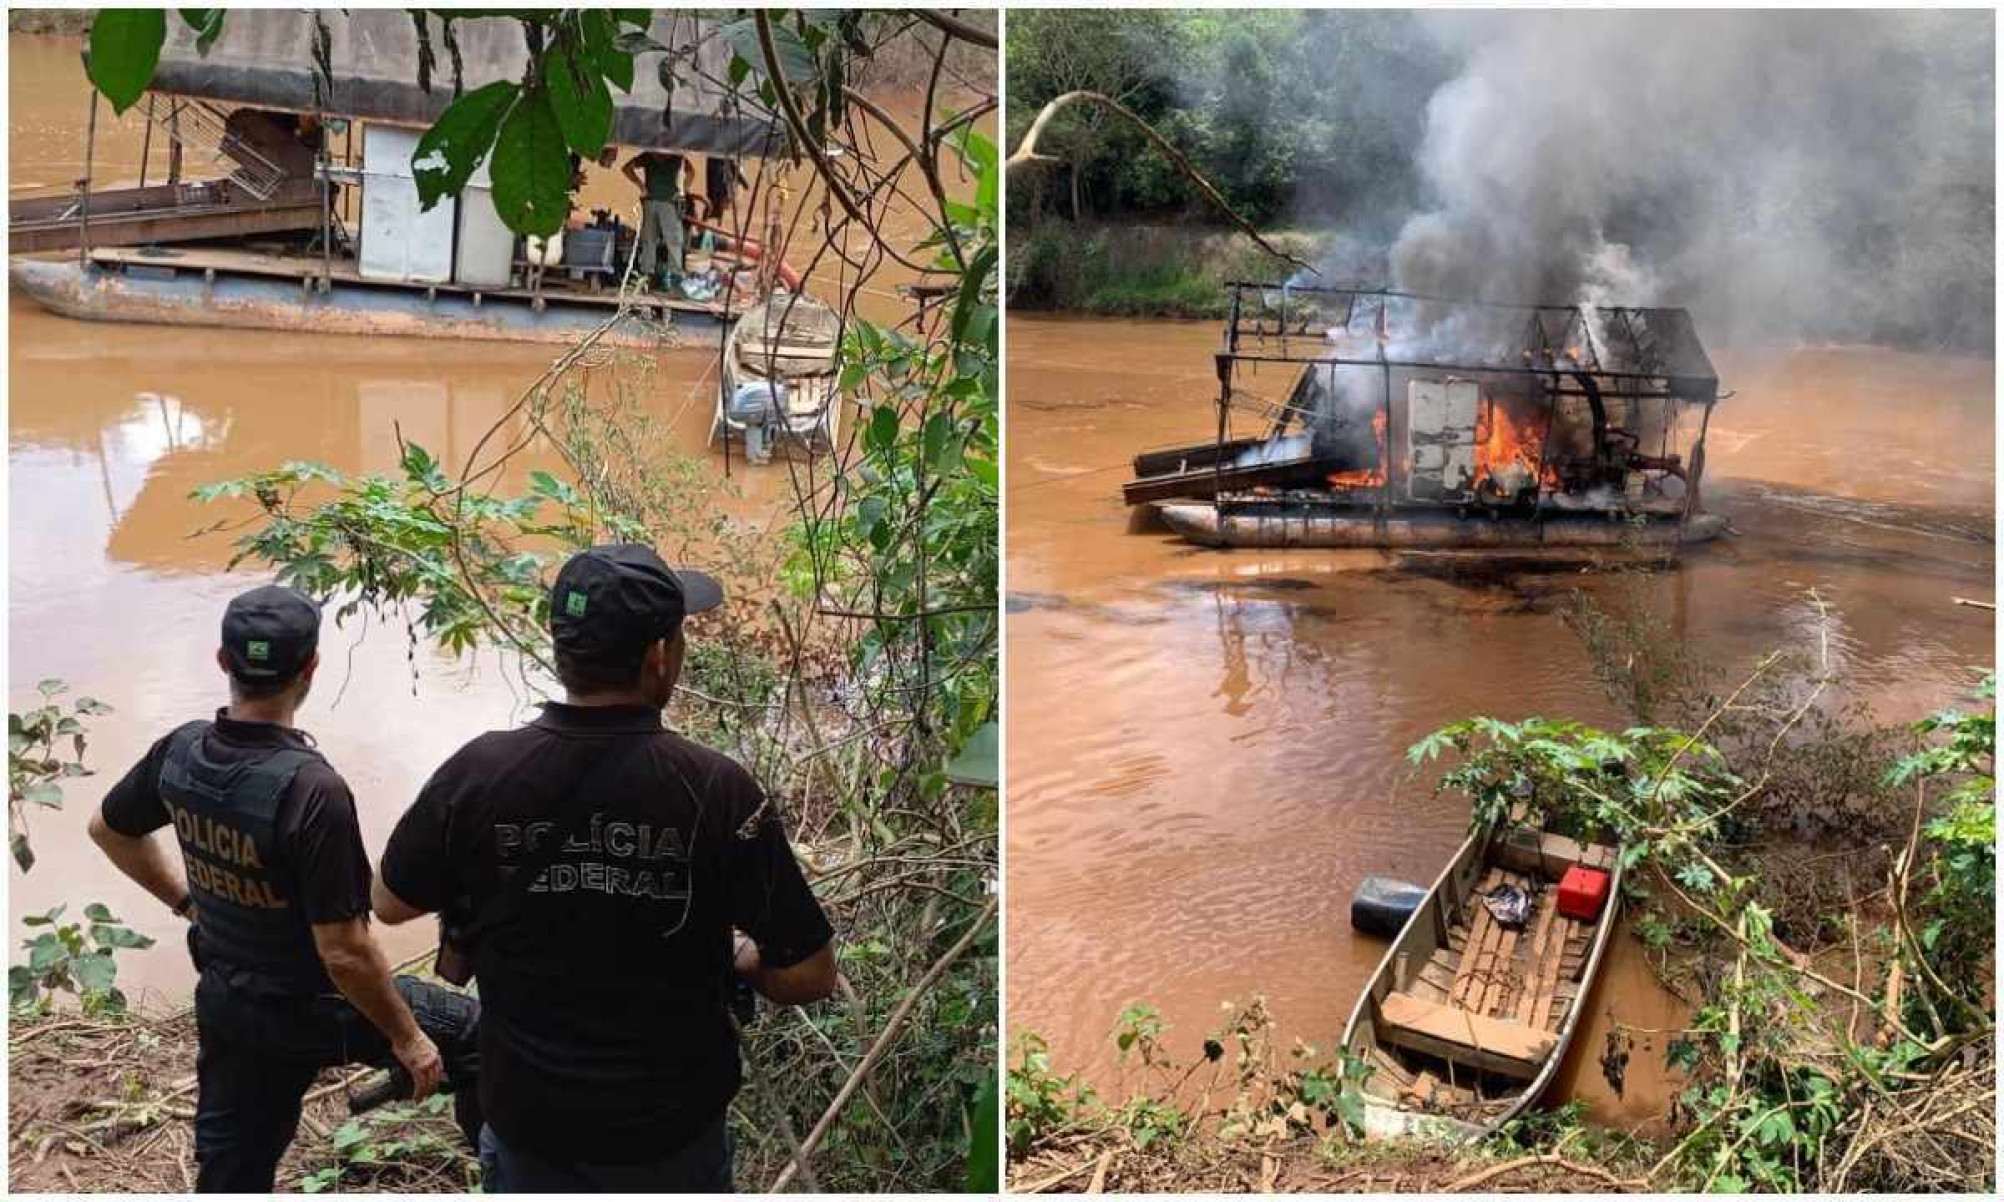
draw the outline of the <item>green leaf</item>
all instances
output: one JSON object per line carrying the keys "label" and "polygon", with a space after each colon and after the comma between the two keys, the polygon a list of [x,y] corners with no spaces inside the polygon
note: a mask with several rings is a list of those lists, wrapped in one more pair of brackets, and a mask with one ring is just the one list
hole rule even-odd
{"label": "green leaf", "polygon": [[969,1194],[996,1195],[999,1189],[998,1140],[999,1130],[999,1094],[996,1080],[992,1073],[983,1080],[977,1094],[969,1126],[968,1145],[965,1159],[967,1167],[966,1189]]}
{"label": "green leaf", "polygon": [[94,902],[87,905],[84,912],[87,919],[99,923],[108,923],[117,921],[114,915],[103,903]]}
{"label": "green leaf", "polygon": [[369,1132],[358,1120],[350,1119],[337,1128],[332,1138],[332,1144],[335,1152],[344,1152],[354,1148],[367,1141]]}
{"label": "green leaf", "polygon": [[35,859],[26,834],[16,832],[10,836],[10,849],[17,864],[23,873],[30,871],[34,865]]}
{"label": "green leaf", "polygon": [[496,141],[497,134],[520,93],[519,84],[499,80],[465,94],[451,104],[421,138],[413,152],[411,165],[422,208],[428,212],[443,196],[459,194]]}
{"label": "green leaf", "polygon": [[996,722],[988,722],[976,730],[958,754],[947,765],[945,770],[947,778],[957,784],[986,788],[999,788],[999,728]]}
{"label": "green leaf", "polygon": [[67,950],[57,934],[53,932],[45,932],[26,944],[30,954],[28,968],[39,976],[67,956]]}
{"label": "green leaf", "polygon": [[121,925],[99,924],[91,928],[92,940],[102,948],[120,948],[143,949],[154,945],[155,939]]}
{"label": "green leaf", "polygon": [[565,140],[571,149],[586,157],[596,156],[610,136],[613,116],[613,101],[599,65],[587,51],[581,54],[575,48],[546,53],[543,63],[543,77],[552,110]]}
{"label": "green leaf", "polygon": [[[816,66],[813,54],[793,30],[781,24],[772,23],[771,30],[774,53],[781,71],[787,81],[796,84],[814,81],[816,75]],[[759,42],[755,19],[747,17],[723,26],[719,32],[732,51],[763,78],[766,74],[764,57]]]}
{"label": "green leaf", "polygon": [[35,974],[25,966],[16,965],[9,968],[10,1006],[17,1009],[34,1003],[38,999],[39,989]]}
{"label": "green leaf", "polygon": [[165,9],[103,9],[94,19],[89,38],[87,73],[91,81],[111,103],[116,113],[122,114],[145,92],[156,70],[166,31]]}
{"label": "green leaf", "polygon": [[880,405],[875,408],[866,436],[866,443],[871,450],[881,453],[888,452],[895,444],[899,429],[899,421],[896,409],[888,405]]}
{"label": "green leaf", "polygon": [[196,48],[199,56],[205,57],[222,31],[227,10],[220,8],[210,9],[182,9],[178,10],[183,21],[197,33]]}
{"label": "green leaf", "polygon": [[505,225],[517,233],[545,237],[559,232],[568,213],[570,174],[565,139],[545,91],[538,89],[524,94],[505,118],[497,137],[491,167],[495,206]]}

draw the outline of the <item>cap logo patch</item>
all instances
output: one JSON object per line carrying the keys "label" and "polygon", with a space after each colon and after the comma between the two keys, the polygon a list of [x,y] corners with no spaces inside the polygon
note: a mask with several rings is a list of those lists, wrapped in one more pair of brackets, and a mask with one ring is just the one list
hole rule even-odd
{"label": "cap logo patch", "polygon": [[253,640],[246,643],[246,655],[248,659],[261,661],[270,659],[270,644],[266,641]]}
{"label": "cap logo patch", "polygon": [[565,605],[565,612],[572,617],[582,617],[586,611],[587,603],[587,595],[581,591],[573,590],[567,594]]}

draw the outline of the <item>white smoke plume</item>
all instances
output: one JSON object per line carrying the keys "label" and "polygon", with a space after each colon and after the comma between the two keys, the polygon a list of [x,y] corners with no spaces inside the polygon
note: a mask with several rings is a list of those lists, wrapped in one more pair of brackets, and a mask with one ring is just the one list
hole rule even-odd
{"label": "white smoke plume", "polygon": [[1994,319],[1994,15],[1988,11],[1573,12],[1437,13],[1421,18],[1463,66],[1429,101],[1424,139],[1416,154],[1428,208],[1409,217],[1388,256],[1393,283],[1410,291],[1482,300],[1689,305],[1709,340],[1853,339],[1989,349]]}

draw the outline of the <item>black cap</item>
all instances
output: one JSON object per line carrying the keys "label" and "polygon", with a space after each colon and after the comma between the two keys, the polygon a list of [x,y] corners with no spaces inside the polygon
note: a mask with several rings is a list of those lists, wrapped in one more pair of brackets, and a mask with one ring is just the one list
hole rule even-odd
{"label": "black cap", "polygon": [[586,660],[629,656],[654,641],[673,636],[687,615],[710,610],[723,602],[723,589],[715,579],[699,571],[670,569],[649,546],[632,543],[594,547],[573,556],[559,571],[551,596],[550,626],[557,649],[567,655]]}
{"label": "black cap", "polygon": [[221,625],[222,648],[231,675],[244,680],[271,680],[291,677],[304,666],[316,650],[320,625],[320,608],[308,595],[294,588],[268,584],[235,597],[227,607]]}

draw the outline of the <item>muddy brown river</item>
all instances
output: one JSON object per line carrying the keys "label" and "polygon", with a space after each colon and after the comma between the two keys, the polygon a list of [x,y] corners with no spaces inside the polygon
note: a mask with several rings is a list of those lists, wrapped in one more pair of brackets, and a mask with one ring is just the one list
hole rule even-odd
{"label": "muddy brown river", "polygon": [[[1264,993],[1284,1036],[1330,1050],[1384,944],[1349,930],[1348,899],[1366,874],[1430,881],[1465,835],[1466,804],[1408,776],[1403,749],[1440,724],[1469,715],[1619,717],[1589,675],[1586,652],[1557,616],[1571,590],[1612,587],[1603,575],[1442,555],[1197,549],[1132,518],[1118,494],[1135,451],[1214,436],[1213,325],[1011,316],[1008,335],[1008,1024],[1046,1037],[1058,1066],[1118,1089],[1110,1029],[1127,1003],[1146,999],[1163,1012],[1174,1051],[1187,1058],[1218,1022],[1221,1003]],[[1992,598],[1993,362],[1856,349],[1713,350],[1727,399],[1713,417],[1705,499],[1737,532],[1644,579],[1647,598],[1704,659],[1734,665],[1803,639],[1813,622],[1810,587],[1836,607],[1836,658],[1848,684],[1884,719],[1909,719],[1956,698],[1992,658],[1992,617],[1951,597]],[[1675,1085],[1647,1068],[1683,1016],[1677,1001],[1656,987],[1633,939],[1618,939],[1557,1088],[1585,1099],[1599,1118],[1628,1127],[1661,1115]],[[1614,1020],[1639,1032],[1622,1096],[1602,1081],[1597,1061]],[[1276,393],[1288,382],[1272,369],[1248,386]]]}
{"label": "muddy brown river", "polygon": [[[10,864],[10,944],[21,917],[67,902],[72,916],[96,899],[162,942],[155,949],[120,955],[120,987],[146,1004],[179,1004],[194,981],[173,920],[104,862],[83,829],[109,785],[162,733],[225,702],[224,682],[213,661],[221,611],[230,596],[269,578],[250,566],[230,571],[231,535],[193,532],[248,510],[191,501],[196,486],[304,458],[348,472],[397,473],[399,432],[456,469],[556,355],[544,346],[87,323],[54,316],[22,298],[9,297],[9,705],[31,705],[36,681],[54,676],[116,708],[91,724],[88,762],[98,775],[67,783],[63,808],[29,814],[38,864],[26,875]],[[469,737],[522,720],[536,701],[494,654],[458,661],[408,646],[401,628],[367,627],[359,619],[323,630],[323,667],[300,721],[353,786],[372,857],[431,770]],[[74,37],[10,37],[10,190],[16,197],[67,190],[80,173],[88,98]],[[793,510],[792,475],[782,466],[747,469],[736,449],[727,481],[723,455],[708,445],[716,353],[692,348],[654,355],[651,389],[640,403],[706,476],[709,501],[740,521],[776,532]],[[116,120],[100,108],[96,176],[100,186],[136,181],[143,136],[136,112]],[[903,315],[908,303],[893,290],[908,275],[894,265],[877,275],[858,303],[867,316]],[[632,190],[605,171],[588,180],[584,204],[627,204]],[[423,923],[382,932],[395,957],[422,952],[432,934]],[[515,461],[504,487],[517,486],[530,468],[559,466],[546,447]],[[894,211],[888,235],[909,245],[921,229],[916,211]],[[920,108],[915,95],[887,94],[877,100],[906,120]],[[848,281],[825,266],[808,285],[825,296]],[[811,195],[796,245],[819,245]],[[151,177],[164,178],[165,148],[153,140]],[[971,192],[972,181],[948,175],[950,192]],[[190,160],[187,175],[201,179],[210,165]]]}

